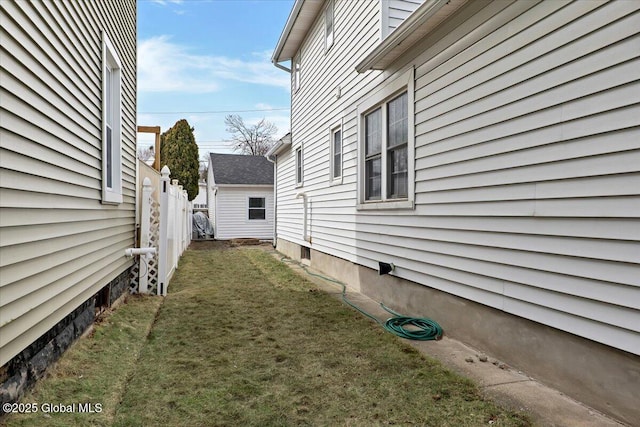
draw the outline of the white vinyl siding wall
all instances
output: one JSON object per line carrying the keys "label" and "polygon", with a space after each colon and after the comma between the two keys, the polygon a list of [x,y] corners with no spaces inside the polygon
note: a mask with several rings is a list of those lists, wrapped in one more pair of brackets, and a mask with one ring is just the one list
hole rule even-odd
{"label": "white vinyl siding wall", "polygon": [[392,32],[426,0],[381,0],[382,25],[381,28],[382,34],[382,38],[384,38]]}
{"label": "white vinyl siding wall", "polygon": [[[357,8],[345,7],[347,2],[336,0],[336,40],[330,55],[324,56],[322,20],[313,27],[303,45],[307,83],[292,99],[292,133],[294,150],[298,140],[305,143],[305,191],[309,200],[311,248],[376,269],[378,260],[396,264],[395,275],[633,353],[640,354],[640,53],[640,5],[636,2],[510,2],[472,3],[384,72],[370,71],[358,76],[353,68],[377,43],[379,17],[374,2]],[[411,67],[415,67],[415,211],[356,212],[357,103]],[[302,240],[302,199],[296,199],[293,150],[278,157],[278,237],[307,246]],[[343,117],[343,185],[329,185],[330,149],[325,125],[338,120]],[[334,96],[338,84],[343,95],[337,101]]]}
{"label": "white vinyl siding wall", "polygon": [[[323,218],[317,223],[313,222],[313,230],[319,224],[324,232],[317,234],[318,240],[312,240],[315,248],[353,260],[353,249],[343,253],[344,248],[352,247],[355,234],[344,236],[342,221],[353,222],[353,214],[356,204],[356,145],[357,123],[355,114],[359,97],[366,94],[365,88],[375,77],[356,75],[353,71],[358,60],[378,43],[380,19],[379,0],[364,0],[359,2],[360,7],[352,7],[349,1],[334,0],[334,48],[324,54],[324,21],[321,14],[301,47],[304,73],[304,82],[300,90],[292,94],[292,148],[278,156],[278,237],[303,245],[309,245],[302,238],[303,199],[294,197],[301,191],[312,194],[319,189],[327,196],[322,199],[314,197],[308,206],[309,224],[317,218]],[[343,158],[342,185],[334,185],[330,191],[325,191],[330,184],[331,146],[328,125],[342,123]],[[295,185],[295,150],[304,143],[304,185],[298,189]],[[341,94],[340,98],[335,97],[339,86]],[[350,105],[351,112],[344,109],[345,105]],[[334,223],[339,228],[333,229]]]}
{"label": "white vinyl siding wall", "polygon": [[[274,223],[273,186],[259,187],[238,187],[222,186],[218,188],[216,199],[216,214],[215,221],[217,234],[215,237],[222,240],[238,238],[255,238],[269,240],[273,239]],[[266,220],[250,220],[248,216],[249,198],[265,198],[266,208]]]}
{"label": "white vinyl siding wall", "polygon": [[[1,1],[0,6],[2,29],[0,56],[0,142],[0,269],[0,366],[8,361],[130,266],[132,261],[124,257],[124,249],[134,244],[135,212],[136,58],[136,7],[134,1],[102,2],[29,2]],[[122,63],[122,204],[115,206],[102,205],[102,30],[107,33]]]}

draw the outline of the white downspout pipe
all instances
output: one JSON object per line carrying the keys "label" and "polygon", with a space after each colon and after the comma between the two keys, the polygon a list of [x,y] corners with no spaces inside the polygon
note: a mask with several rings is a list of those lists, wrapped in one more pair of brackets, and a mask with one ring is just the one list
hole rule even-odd
{"label": "white downspout pipe", "polygon": [[309,236],[307,232],[308,216],[308,209],[307,205],[308,205],[307,197],[306,193],[302,192],[296,194],[296,198],[302,198],[303,200],[303,240],[304,240],[310,243],[311,241]]}

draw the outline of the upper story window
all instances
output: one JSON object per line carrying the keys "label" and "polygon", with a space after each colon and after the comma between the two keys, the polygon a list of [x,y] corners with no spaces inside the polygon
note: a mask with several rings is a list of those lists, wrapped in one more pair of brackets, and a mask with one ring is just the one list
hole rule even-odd
{"label": "upper story window", "polygon": [[122,133],[121,114],[121,91],[122,81],[121,63],[116,52],[107,35],[103,31],[102,56],[102,202],[115,204],[122,203],[122,156],[121,137]]}
{"label": "upper story window", "polygon": [[342,125],[337,125],[332,128],[330,132],[331,156],[331,178],[334,183],[339,183],[342,177],[342,166],[343,162],[342,157],[343,146],[342,141]]}
{"label": "upper story window", "polygon": [[358,108],[360,120],[360,157],[359,209],[413,208],[414,195],[414,169],[413,68],[364,101]]}
{"label": "upper story window", "polygon": [[302,147],[299,147],[296,151],[295,163],[296,177],[296,186],[302,186],[303,182],[303,164]]}
{"label": "upper story window", "polygon": [[333,44],[334,38],[334,0],[329,0],[324,12],[325,30],[325,50],[329,50]]}
{"label": "upper story window", "polygon": [[266,220],[266,199],[263,197],[249,197],[248,204],[248,220]]}
{"label": "upper story window", "polygon": [[301,54],[300,52],[293,58],[293,62],[292,66],[293,70],[292,76],[293,92],[297,92],[299,90],[301,83]]}

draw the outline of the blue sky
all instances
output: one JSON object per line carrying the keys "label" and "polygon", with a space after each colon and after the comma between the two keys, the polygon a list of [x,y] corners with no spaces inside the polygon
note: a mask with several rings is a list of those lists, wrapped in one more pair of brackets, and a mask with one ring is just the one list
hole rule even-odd
{"label": "blue sky", "polygon": [[[289,131],[290,75],[272,65],[270,59],[293,4],[293,0],[138,0],[138,126],[161,126],[163,132],[184,117],[194,128],[201,156],[209,152],[231,152],[223,141],[231,136],[225,131],[224,118],[226,114],[238,114],[244,118],[246,123],[253,123],[264,117],[278,126],[278,138]],[[138,134],[139,148],[152,145],[154,135]]]}

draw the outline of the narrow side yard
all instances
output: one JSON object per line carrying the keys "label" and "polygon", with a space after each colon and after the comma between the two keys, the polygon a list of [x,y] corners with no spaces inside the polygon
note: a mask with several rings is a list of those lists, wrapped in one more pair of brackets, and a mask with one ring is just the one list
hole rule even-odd
{"label": "narrow side yard", "polygon": [[[235,249],[223,247],[215,250],[186,250],[148,336],[146,330],[151,324],[160,298],[132,298],[109,320],[98,326],[94,335],[78,344],[63,359],[48,380],[42,382],[24,402],[100,402],[104,410],[96,414],[34,414],[7,418],[8,425],[224,426],[323,425],[528,426],[528,421],[483,399],[473,384],[421,355],[412,347],[384,331],[376,324],[315,287],[263,250],[246,248]],[[97,341],[102,335],[130,339],[130,348],[119,346],[117,340]],[[89,391],[83,387],[89,381],[95,384]],[[75,359],[84,361],[77,369]],[[120,323],[119,318],[129,319],[129,323]],[[147,307],[140,314],[138,304]],[[113,359],[106,362],[99,355]],[[120,355],[128,361],[121,364]]]}

